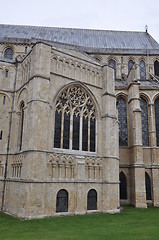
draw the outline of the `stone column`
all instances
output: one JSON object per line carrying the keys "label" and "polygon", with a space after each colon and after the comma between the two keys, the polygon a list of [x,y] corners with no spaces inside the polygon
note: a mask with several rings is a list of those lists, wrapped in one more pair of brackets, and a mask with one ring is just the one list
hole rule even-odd
{"label": "stone column", "polygon": [[103,81],[102,104],[102,132],[103,132],[101,141],[102,145],[103,154],[102,165],[102,170],[103,192],[103,205],[102,207],[103,211],[110,211],[108,210],[118,211],[119,205],[119,146],[118,125],[116,107],[115,87],[114,72],[112,68],[107,66],[103,66]]}
{"label": "stone column", "polygon": [[150,104],[149,107],[149,118],[150,140],[151,151],[152,167],[152,174],[151,181],[152,193],[152,197],[153,205],[155,206],[159,206],[159,180],[158,182],[159,176],[159,163],[157,155],[156,146],[156,135],[155,118],[155,111],[154,104]]}
{"label": "stone column", "polygon": [[130,74],[131,79],[128,79],[129,84],[128,89],[128,112],[129,130],[129,134],[130,164],[131,168],[130,169],[130,202],[133,206],[138,207],[145,208],[147,207],[146,202],[145,180],[145,168],[143,160],[142,138],[141,111],[140,106],[139,83],[135,78],[136,73],[135,75],[136,68],[132,69],[132,74]]}

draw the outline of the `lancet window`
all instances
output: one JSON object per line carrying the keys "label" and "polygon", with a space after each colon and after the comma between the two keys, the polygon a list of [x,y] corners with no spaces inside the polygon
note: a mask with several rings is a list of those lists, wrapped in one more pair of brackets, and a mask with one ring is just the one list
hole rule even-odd
{"label": "lancet window", "polygon": [[24,106],[25,108],[24,103],[23,101],[20,107],[20,123],[19,128],[20,126],[20,130],[19,133],[20,131],[19,142],[19,150],[23,149],[22,148],[23,136],[24,120]]}
{"label": "lancet window", "polygon": [[56,103],[55,110],[55,122],[54,143],[54,147],[57,148],[76,150],[95,152],[96,150],[96,112],[95,107],[93,101],[86,91],[78,85],[65,88],[59,96]]}
{"label": "lancet window", "polygon": [[128,65],[128,72],[131,70],[134,64],[134,61],[133,60],[129,60]]}
{"label": "lancet window", "polygon": [[159,62],[156,60],[154,63],[154,74],[157,76],[159,76]]}
{"label": "lancet window", "polygon": [[149,146],[149,134],[148,119],[148,112],[147,103],[142,97],[140,101],[141,112],[142,128],[142,142],[143,146]]}
{"label": "lancet window", "polygon": [[117,101],[118,116],[119,126],[119,145],[122,146],[127,146],[128,144],[128,135],[127,118],[127,105],[125,99],[123,97],[119,97]]}
{"label": "lancet window", "polygon": [[156,143],[158,147],[159,145],[159,99],[158,97],[155,101],[155,116],[156,130]]}
{"label": "lancet window", "polygon": [[142,59],[140,62],[140,80],[145,80],[146,78],[146,66],[144,61]]}
{"label": "lancet window", "polygon": [[114,69],[114,79],[116,79],[116,64],[115,60],[111,59],[110,59],[108,63],[108,65]]}

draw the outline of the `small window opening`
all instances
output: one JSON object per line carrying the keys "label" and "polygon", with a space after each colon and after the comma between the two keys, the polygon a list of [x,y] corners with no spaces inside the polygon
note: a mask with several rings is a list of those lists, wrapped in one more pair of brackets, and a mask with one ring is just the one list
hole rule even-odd
{"label": "small window opening", "polygon": [[13,59],[13,50],[11,48],[7,48],[4,53],[4,58],[11,59]]}
{"label": "small window opening", "polygon": [[9,72],[10,71],[6,70],[5,75],[6,78],[8,78],[8,74]]}
{"label": "small window opening", "polygon": [[6,100],[6,96],[3,96],[3,105],[5,105]]}
{"label": "small window opening", "polygon": [[0,140],[2,140],[3,131],[1,131],[0,134]]}
{"label": "small window opening", "polygon": [[27,54],[27,50],[28,50],[26,45],[25,50],[25,54]]}

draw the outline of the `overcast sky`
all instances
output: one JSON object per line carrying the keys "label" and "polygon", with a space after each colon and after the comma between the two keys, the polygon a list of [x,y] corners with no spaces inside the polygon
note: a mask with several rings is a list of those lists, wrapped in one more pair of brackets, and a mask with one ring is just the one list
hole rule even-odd
{"label": "overcast sky", "polygon": [[4,0],[0,0],[1,11],[0,16],[0,23],[8,24],[31,25],[49,26],[56,27],[86,28],[97,29],[112,30],[116,30],[145,31],[145,25],[148,25],[148,31],[159,43],[159,0],[42,0],[29,0],[25,1],[19,0],[8,0],[5,2]]}

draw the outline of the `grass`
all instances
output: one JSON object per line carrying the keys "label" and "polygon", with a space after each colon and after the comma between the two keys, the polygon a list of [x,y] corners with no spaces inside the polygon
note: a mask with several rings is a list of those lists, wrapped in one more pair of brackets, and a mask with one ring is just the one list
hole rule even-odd
{"label": "grass", "polygon": [[78,216],[73,216],[57,217],[24,221],[7,215],[3,213],[0,213],[0,240],[51,240],[108,240],[149,240],[147,239],[155,240],[159,240],[159,208],[155,208],[151,207],[147,209],[137,209],[130,207],[124,207],[124,211],[120,214],[116,214],[112,215],[108,214],[97,214]]}

